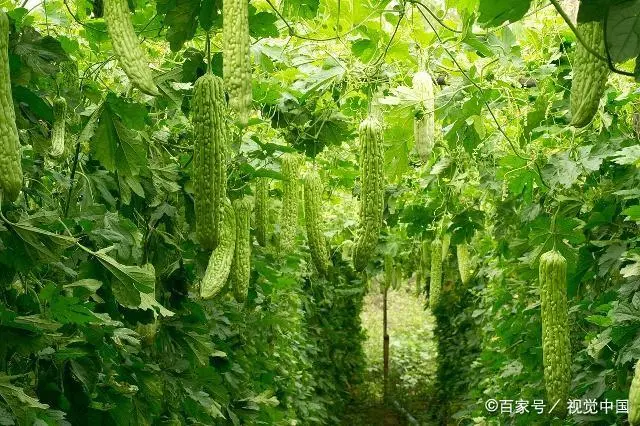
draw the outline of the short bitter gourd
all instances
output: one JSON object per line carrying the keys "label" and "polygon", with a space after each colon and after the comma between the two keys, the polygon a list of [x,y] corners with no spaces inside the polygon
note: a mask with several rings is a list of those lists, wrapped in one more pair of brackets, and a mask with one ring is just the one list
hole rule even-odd
{"label": "short bitter gourd", "polygon": [[435,110],[433,81],[429,73],[425,71],[419,71],[414,76],[412,81],[415,94],[418,99],[418,105],[414,117],[414,136],[415,148],[422,161],[427,161],[433,149],[435,141],[435,129],[434,108]]}
{"label": "short bitter gourd", "polygon": [[431,244],[431,263],[430,282],[429,305],[432,311],[438,308],[440,302],[442,283],[442,264],[443,256],[442,258],[443,248],[442,242],[439,238],[435,238]]}
{"label": "short bitter gourd", "polygon": [[147,56],[141,47],[133,26],[131,19],[130,12],[127,0],[104,0],[104,17],[108,32],[111,39],[114,50],[121,67],[130,80],[132,84],[143,92],[154,96],[159,94],[150,70]]}
{"label": "short bitter gourd", "polygon": [[302,161],[301,157],[297,154],[287,153],[282,156],[281,161],[281,169],[283,178],[282,185],[282,208],[280,218],[280,229],[278,243],[283,255],[289,254],[293,247],[297,236],[298,226],[298,217],[301,195],[302,197],[299,175],[299,171]]}
{"label": "short bitter gourd", "polygon": [[235,213],[230,201],[226,197],[223,202],[223,218],[219,243],[215,249],[211,254],[205,273],[200,285],[200,294],[203,299],[209,299],[218,295],[225,285],[230,273],[234,255],[236,242],[236,222]]}
{"label": "short bitter gourd", "polygon": [[268,237],[269,213],[269,181],[266,177],[261,177],[256,180],[255,201],[255,227],[256,239],[259,245],[266,246]]}
{"label": "short bitter gourd", "polygon": [[456,254],[458,266],[459,271],[462,284],[467,284],[471,276],[469,251],[466,243],[456,245]]}
{"label": "short bitter gourd", "polygon": [[629,409],[628,419],[631,426],[636,426],[640,425],[640,361],[637,361],[635,367],[634,372],[634,376],[632,380],[629,392],[628,403],[628,411]]}
{"label": "short bitter gourd", "polygon": [[53,102],[54,121],[52,126],[51,135],[51,143],[52,145],[50,154],[54,157],[57,157],[63,154],[65,147],[66,117],[67,104],[65,99],[61,97],[56,97]]}
{"label": "short bitter gourd", "polygon": [[236,237],[235,250],[231,272],[234,296],[237,301],[241,303],[245,301],[247,297],[247,293],[250,281],[251,265],[251,246],[250,223],[252,204],[247,197],[233,201],[236,220]]}

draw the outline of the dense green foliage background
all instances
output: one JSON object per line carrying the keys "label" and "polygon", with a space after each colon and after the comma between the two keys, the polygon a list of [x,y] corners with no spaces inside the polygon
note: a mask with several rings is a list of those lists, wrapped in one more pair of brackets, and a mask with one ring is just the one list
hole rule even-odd
{"label": "dense green foliage background", "polygon": [[[280,154],[298,151],[321,170],[327,191],[322,204],[335,267],[327,280],[314,273],[301,227],[296,251],[287,254],[254,246],[248,303],[240,306],[227,295],[204,303],[195,294],[209,256],[194,243],[192,129],[188,119],[193,82],[205,71],[205,34],[211,31],[213,73],[222,74],[220,0],[131,1],[135,27],[150,57],[161,96],[152,98],[130,88],[114,57],[102,17],[102,2],[83,0],[16,3],[0,0],[12,23],[9,48],[13,98],[20,135],[25,184],[19,201],[1,204],[0,231],[0,424],[336,424],[361,380],[364,362],[359,314],[364,294],[382,274],[382,258],[390,254],[402,265],[404,282],[413,289],[422,243],[446,234],[452,240],[445,267],[442,308],[435,312],[438,361],[435,383],[417,418],[436,424],[537,424],[551,420],[532,413],[510,417],[485,412],[485,399],[544,399],[537,262],[540,254],[554,246],[568,259],[572,356],[572,398],[626,399],[633,364],[640,356],[640,250],[638,246],[640,159],[637,130],[639,94],[634,83],[635,29],[620,25],[622,18],[640,15],[640,1],[584,1],[579,20],[590,20],[608,12],[608,44],[616,67],[628,75],[612,74],[596,120],[582,131],[567,126],[575,35],[547,1],[498,2],[489,0],[427,1],[251,0],[254,115],[232,148],[229,185],[231,198],[250,195],[257,176],[272,178],[272,232],[279,231]],[[385,118],[385,226],[375,257],[364,274],[354,274],[349,255],[357,224],[358,168],[357,125],[373,109]],[[439,85],[436,95],[437,145],[429,161],[422,165],[413,151],[412,124],[416,100],[408,86],[423,57]],[[49,157],[53,98],[60,93],[70,108],[66,151],[61,160]],[[469,286],[459,285],[454,246],[470,243],[475,274]],[[625,416],[612,413],[567,418],[567,424],[624,422]]]}

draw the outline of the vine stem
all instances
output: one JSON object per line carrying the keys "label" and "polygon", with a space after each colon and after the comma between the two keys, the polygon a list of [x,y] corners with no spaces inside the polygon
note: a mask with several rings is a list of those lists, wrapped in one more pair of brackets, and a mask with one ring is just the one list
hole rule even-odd
{"label": "vine stem", "polygon": [[[606,63],[611,71],[618,74],[633,77],[634,73],[629,72],[617,69],[614,65],[608,52],[608,49],[605,36],[605,47],[607,51],[607,57],[602,56],[590,46],[586,42],[578,30],[576,26],[572,23],[570,18],[559,3],[558,0],[549,0],[554,7],[572,31],[581,45],[592,55],[598,59]],[[606,23],[605,21],[604,27],[606,28]],[[606,34],[606,29],[604,30]]]}
{"label": "vine stem", "polygon": [[76,146],[70,179],[70,185],[69,190],[67,196],[64,212],[64,218],[67,218],[68,212],[70,205],[70,200],[74,186],[74,182],[78,161],[80,149],[80,143],[76,143]]}

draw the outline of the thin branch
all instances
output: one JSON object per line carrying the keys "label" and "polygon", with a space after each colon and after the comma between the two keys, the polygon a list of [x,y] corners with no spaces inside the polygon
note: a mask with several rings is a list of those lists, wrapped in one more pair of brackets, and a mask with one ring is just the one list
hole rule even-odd
{"label": "thin branch", "polygon": [[94,31],[106,34],[107,32],[86,24],[81,21],[71,10],[66,0],[63,1],[63,2],[67,10],[72,17],[76,22],[82,26]]}
{"label": "thin branch", "polygon": [[462,33],[462,31],[453,28],[444,23],[443,19],[438,17],[432,10],[419,0],[408,0],[409,2],[414,4],[418,6],[418,10],[421,7],[425,9],[440,25],[446,29],[455,33]]}
{"label": "thin branch", "polygon": [[[605,39],[605,48],[607,51],[607,57],[605,57],[600,54],[590,46],[588,44],[584,39],[581,34],[558,2],[558,0],[550,0],[550,1],[574,34],[581,45],[592,55],[598,59],[606,63],[611,71],[617,74],[634,77],[635,75],[629,72],[617,69],[613,63],[606,47],[606,36]],[[604,26],[606,28],[606,22]]]}
{"label": "thin branch", "polygon": [[388,42],[383,52],[378,58],[371,66],[375,66],[379,64],[386,56],[395,37],[398,31],[400,25],[404,16],[405,16],[404,11],[401,11],[398,21]]}

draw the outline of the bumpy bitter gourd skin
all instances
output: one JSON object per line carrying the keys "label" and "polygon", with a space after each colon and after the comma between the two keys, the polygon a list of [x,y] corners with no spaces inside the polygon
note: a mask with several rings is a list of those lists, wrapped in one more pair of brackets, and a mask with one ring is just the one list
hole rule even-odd
{"label": "bumpy bitter gourd skin", "polygon": [[264,247],[267,243],[268,228],[269,220],[269,179],[261,177],[256,180],[255,203],[255,224],[256,228],[255,231],[258,244]]}
{"label": "bumpy bitter gourd skin", "polygon": [[113,48],[117,57],[121,67],[130,80],[132,84],[143,92],[154,96],[159,94],[153,79],[151,71],[149,67],[147,56],[141,47],[132,23],[127,0],[104,0],[104,17],[108,32],[112,42]]}
{"label": "bumpy bitter gourd skin", "polygon": [[278,240],[279,246],[284,255],[288,253],[292,250],[297,236],[298,226],[298,216],[301,193],[301,187],[299,177],[299,171],[302,160],[299,155],[288,153],[282,156],[281,170],[283,175],[282,208],[280,219],[280,231]]}
{"label": "bumpy bitter gourd skin", "polygon": [[8,49],[9,23],[7,15],[0,10],[0,186],[3,201],[14,201],[18,196],[22,186],[22,174],[19,138],[15,120],[15,114],[12,97],[9,69]]}
{"label": "bumpy bitter gourd skin", "polygon": [[225,198],[223,202],[223,220],[220,235],[220,242],[210,256],[208,265],[200,285],[200,294],[203,299],[209,299],[215,297],[224,287],[229,276],[234,256],[236,241],[236,222],[235,213],[230,201]]}
{"label": "bumpy bitter gourd skin", "polygon": [[382,127],[379,121],[372,116],[364,119],[359,128],[360,138],[360,170],[361,188],[359,214],[360,220],[358,235],[354,246],[353,257],[354,268],[358,271],[363,271],[376,248],[383,219],[384,205],[383,141]]}
{"label": "bumpy bitter gourd skin", "polygon": [[248,0],[224,0],[223,5],[223,74],[226,88],[229,94],[229,105],[238,115],[238,120],[242,126],[246,126],[252,101],[252,77],[250,51],[250,40],[248,14]]}
{"label": "bumpy bitter gourd skin", "polygon": [[434,310],[438,308],[440,301],[442,282],[442,258],[443,248],[442,241],[437,237],[431,244],[431,263],[429,303],[431,310]]}
{"label": "bumpy bitter gourd skin", "polygon": [[[598,109],[600,100],[603,96],[609,73],[608,64],[591,54],[578,40],[573,65],[573,78],[571,92],[571,125],[578,127],[583,127],[590,123]],[[601,22],[578,23],[577,28],[586,43],[594,50],[604,57],[606,56],[603,26]]]}
{"label": "bumpy bitter gourd skin", "polygon": [[236,220],[236,237],[235,250],[231,272],[234,296],[237,301],[241,303],[245,301],[247,297],[247,293],[250,281],[251,265],[251,248],[250,221],[252,209],[252,204],[247,197],[239,200],[235,200],[233,204]]}
{"label": "bumpy bitter gourd skin", "polygon": [[56,97],[53,102],[54,120],[51,132],[51,140],[52,148],[50,153],[52,157],[57,157],[63,154],[65,146],[66,116],[67,104],[65,99],[61,97]]}
{"label": "bumpy bitter gourd skin", "polygon": [[456,246],[456,253],[458,265],[461,281],[463,284],[467,284],[471,276],[470,263],[469,253],[467,244],[463,243]]}
{"label": "bumpy bitter gourd skin", "polygon": [[628,403],[629,412],[628,417],[631,426],[635,426],[640,425],[640,361],[637,361],[635,367],[634,372],[634,376],[632,380],[629,392]]}
{"label": "bumpy bitter gourd skin", "polygon": [[547,395],[547,403],[550,407],[558,402],[553,412],[557,416],[562,417],[566,415],[568,394],[570,386],[570,374],[571,360],[568,317],[566,286],[566,259],[558,252],[553,250],[543,254],[540,258],[539,273],[541,300],[542,332],[543,359],[545,383]]}
{"label": "bumpy bitter gourd skin", "polygon": [[307,237],[312,259],[317,270],[320,274],[326,276],[329,270],[330,264],[330,259],[328,247],[324,234],[322,220],[322,201],[323,187],[321,179],[317,171],[313,170],[306,174],[304,178],[304,206]]}
{"label": "bumpy bitter gourd skin", "polygon": [[433,81],[429,73],[425,71],[418,71],[413,78],[413,87],[419,102],[414,118],[414,134],[415,148],[422,161],[427,161],[433,149],[435,141],[435,123],[434,110],[435,110]]}
{"label": "bumpy bitter gourd skin", "polygon": [[192,102],[192,120],[194,128],[194,161],[196,236],[201,246],[206,249],[214,249],[218,242],[218,237],[222,214],[223,200],[226,196],[226,184],[227,180],[225,148],[228,142],[228,135],[225,118],[226,110],[223,83],[219,77],[206,73],[197,80],[194,86],[194,92]]}

